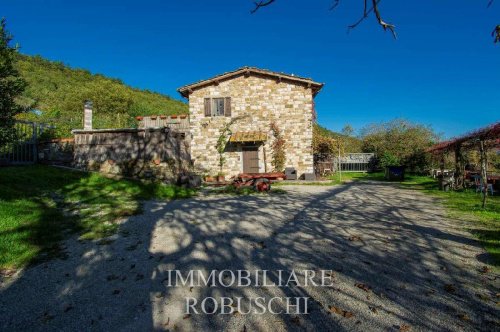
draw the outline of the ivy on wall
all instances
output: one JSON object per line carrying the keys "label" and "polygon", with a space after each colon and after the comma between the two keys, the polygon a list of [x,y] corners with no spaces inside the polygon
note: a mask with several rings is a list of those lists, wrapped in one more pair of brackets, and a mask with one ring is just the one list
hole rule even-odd
{"label": "ivy on wall", "polygon": [[286,161],[285,142],[281,131],[275,122],[271,122],[270,128],[271,128],[273,134],[274,140],[271,147],[272,149],[272,159],[271,164],[275,172],[280,172],[284,171]]}

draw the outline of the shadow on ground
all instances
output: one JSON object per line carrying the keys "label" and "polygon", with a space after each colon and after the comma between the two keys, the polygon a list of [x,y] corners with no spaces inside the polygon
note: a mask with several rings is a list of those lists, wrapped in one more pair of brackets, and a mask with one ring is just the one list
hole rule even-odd
{"label": "shadow on ground", "polygon": [[[389,330],[410,327],[414,330],[499,330],[497,302],[498,285],[497,276],[483,267],[476,257],[484,253],[476,242],[445,218],[444,211],[435,204],[432,198],[388,184],[372,182],[356,182],[338,187],[286,187],[287,195],[213,196],[167,202],[145,202],[143,215],[130,217],[120,227],[119,233],[106,241],[94,242],[79,242],[73,239],[65,243],[67,258],[47,262],[29,269],[0,287],[1,330],[23,329],[34,330],[223,330],[239,331],[332,330]],[[330,287],[298,286],[285,288],[271,287],[168,287],[168,271],[210,270],[268,270],[271,281],[277,281],[278,270],[304,270],[333,270],[334,285]],[[225,315],[185,314],[185,297],[200,299],[222,296],[247,299],[258,297],[309,297],[307,315],[237,314]]]}

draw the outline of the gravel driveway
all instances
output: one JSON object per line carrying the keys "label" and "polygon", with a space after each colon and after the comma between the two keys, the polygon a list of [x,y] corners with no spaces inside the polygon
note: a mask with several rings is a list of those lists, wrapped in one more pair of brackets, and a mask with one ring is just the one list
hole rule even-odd
{"label": "gravel driveway", "polygon": [[[143,214],[124,221],[117,235],[100,243],[70,240],[65,243],[67,256],[28,269],[0,285],[0,330],[178,330],[283,331],[287,330],[336,331],[398,330],[415,331],[499,330],[499,278],[482,263],[484,252],[459,223],[447,219],[444,211],[433,198],[389,184],[367,181],[338,186],[285,186],[286,194],[239,196],[212,196],[169,202],[145,202]],[[273,280],[279,271],[332,270],[333,286],[323,287],[297,285],[290,287],[168,287],[168,270],[226,270],[268,270]],[[237,298],[308,297],[308,315],[234,313],[226,315],[185,314],[185,297],[199,299],[222,296]]]}

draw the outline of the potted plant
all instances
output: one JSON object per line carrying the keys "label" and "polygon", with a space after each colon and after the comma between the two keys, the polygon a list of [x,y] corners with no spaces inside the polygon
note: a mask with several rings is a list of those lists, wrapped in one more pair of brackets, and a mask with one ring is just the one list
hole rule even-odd
{"label": "potted plant", "polygon": [[179,118],[183,119],[187,118],[187,115],[185,114],[183,114],[179,116],[181,117]]}
{"label": "potted plant", "polygon": [[215,177],[210,175],[206,175],[204,178],[204,181],[207,182],[215,182]]}
{"label": "potted plant", "polygon": [[405,171],[405,166],[401,165],[400,159],[396,156],[390,153],[386,152],[380,159],[380,164],[385,170],[385,178],[390,181],[404,181]]}
{"label": "potted plant", "polygon": [[142,121],[143,120],[143,116],[136,116],[136,120],[138,121]]}
{"label": "potted plant", "polygon": [[171,115],[170,118],[172,119],[176,119],[177,117],[177,115]]}
{"label": "potted plant", "polygon": [[152,115],[150,116],[151,120],[156,120],[157,118],[157,116],[156,115]]}
{"label": "potted plant", "polygon": [[225,180],[225,174],[223,172],[219,172],[217,175],[217,182],[224,182]]}
{"label": "potted plant", "polygon": [[160,115],[160,119],[165,119],[168,117],[165,115]]}

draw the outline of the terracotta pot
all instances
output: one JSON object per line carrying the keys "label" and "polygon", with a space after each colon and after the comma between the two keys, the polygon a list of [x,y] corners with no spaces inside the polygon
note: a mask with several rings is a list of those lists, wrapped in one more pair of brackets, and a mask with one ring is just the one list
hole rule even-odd
{"label": "terracotta pot", "polygon": [[184,114],[179,116],[181,117],[179,118],[183,119],[187,118],[187,115]]}
{"label": "terracotta pot", "polygon": [[141,116],[136,116],[136,120],[141,121],[143,120],[143,117]]}
{"label": "terracotta pot", "polygon": [[225,181],[225,177],[221,175],[218,175],[217,178],[217,182],[221,182]]}
{"label": "terracotta pot", "polygon": [[170,118],[172,119],[176,119],[177,117],[177,115],[171,115]]}
{"label": "terracotta pot", "polygon": [[211,176],[206,176],[205,178],[205,182],[214,182],[215,180],[215,178]]}
{"label": "terracotta pot", "polygon": [[160,115],[160,119],[166,119],[167,117],[168,116],[162,115]]}
{"label": "terracotta pot", "polygon": [[154,159],[153,162],[155,165],[159,165],[161,162],[161,160],[159,159]]}
{"label": "terracotta pot", "polygon": [[156,120],[157,116],[151,116],[149,117],[153,120]]}

